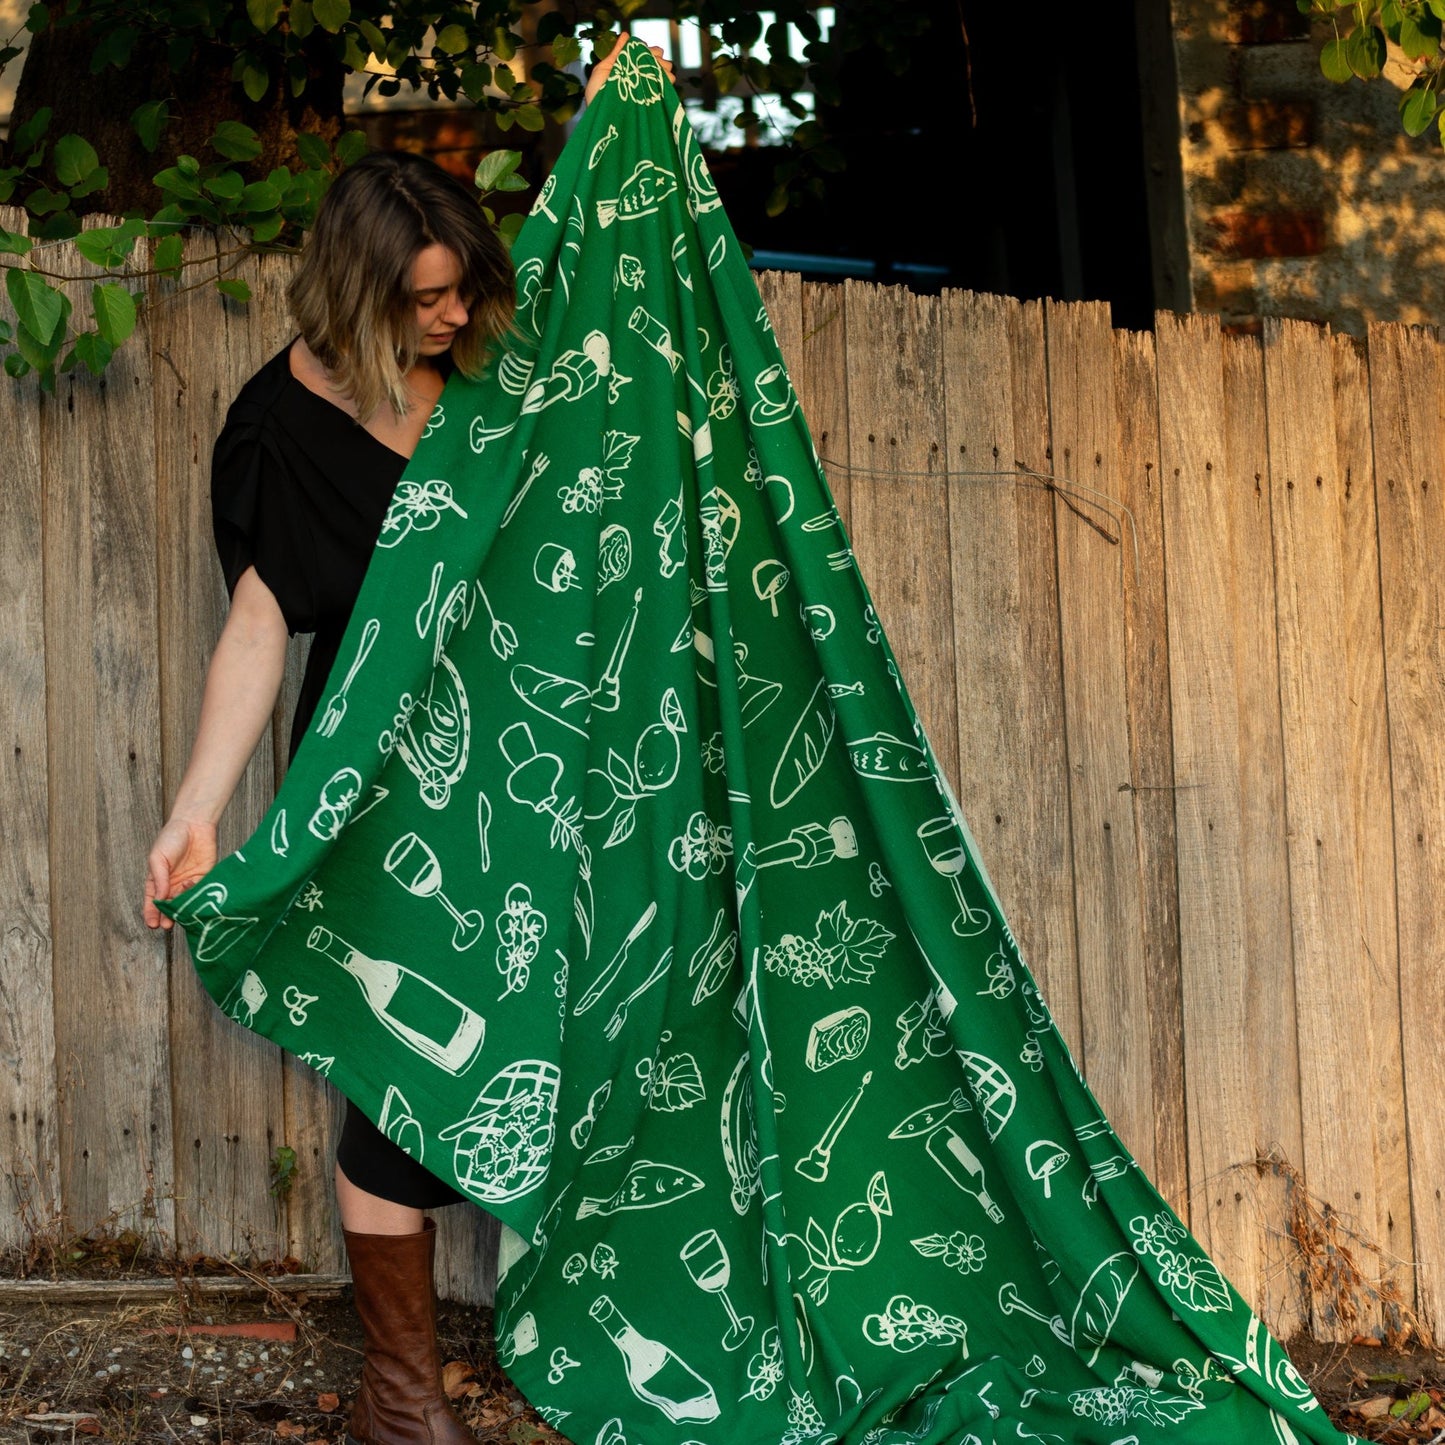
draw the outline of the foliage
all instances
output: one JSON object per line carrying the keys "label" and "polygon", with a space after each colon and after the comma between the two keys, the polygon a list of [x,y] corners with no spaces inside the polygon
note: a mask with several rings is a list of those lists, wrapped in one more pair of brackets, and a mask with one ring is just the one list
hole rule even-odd
{"label": "foliage", "polygon": [[1321,49],[1320,62],[1324,76],[1340,84],[1355,78],[1368,81],[1381,76],[1388,58],[1396,60],[1412,76],[1400,99],[1401,126],[1407,135],[1417,138],[1434,124],[1441,141],[1445,145],[1445,110],[1440,103],[1440,90],[1445,71],[1445,53],[1442,49],[1442,32],[1445,28],[1445,0],[1386,0],[1379,5],[1370,0],[1295,0],[1300,11],[1328,23],[1331,33]]}
{"label": "foliage", "polygon": [[[295,134],[298,165],[261,168],[258,131],[233,119],[218,124],[199,155],[181,154],[154,175],[160,203],[151,215],[126,213],[118,226],[83,231],[76,203],[109,183],[105,160],[81,134],[52,134],[48,107],[21,124],[0,155],[0,201],[22,205],[28,217],[25,235],[0,230],[0,261],[18,324],[0,320],[0,356],[12,378],[37,371],[42,388],[53,389],[56,375],[81,364],[98,375],[133,330],[151,277],[179,284],[187,267],[214,259],[184,257],[182,231],[193,225],[222,231],[222,275],[204,282],[235,302],[248,300],[246,284],[230,274],[250,251],[298,248],[331,179],[366,150],[361,132],[343,132],[334,144],[313,133]],[[23,23],[33,34],[84,24],[94,44],[90,72],[131,67],[138,52],[161,43],[173,74],[204,53],[229,57],[231,81],[257,109],[295,104],[322,75],[366,74],[365,89],[387,96],[410,90],[472,103],[505,130],[537,131],[575,115],[584,85],[567,67],[582,58],[585,40],[602,56],[646,0],[630,0],[542,11],[533,0],[60,0],[36,0]],[[927,21],[884,0],[864,0],[844,9],[840,28],[827,41],[807,0],[774,0],[775,23],[765,27],[756,8],[711,0],[679,0],[663,10],[706,27],[722,41],[711,57],[718,91],[775,95],[798,123],[766,207],[775,216],[796,197],[821,197],[827,177],[843,169],[842,153],[797,96],[810,86],[822,107],[837,103],[839,59],[867,44],[878,73],[903,75]],[[145,100],[128,119],[146,153],[155,154],[179,119],[173,97]],[[115,279],[65,278],[41,265],[46,243],[73,239],[85,258]],[[525,190],[514,151],[489,155],[476,176],[480,192]],[[22,52],[13,39],[0,49],[0,72]],[[788,53],[789,25],[804,39],[802,56]],[[511,215],[500,226],[507,240],[521,222]],[[149,77],[137,74],[137,93],[153,94]],[[746,109],[734,122],[746,128],[757,121]],[[514,61],[526,49],[525,80]],[[763,44],[767,63],[752,52]]]}

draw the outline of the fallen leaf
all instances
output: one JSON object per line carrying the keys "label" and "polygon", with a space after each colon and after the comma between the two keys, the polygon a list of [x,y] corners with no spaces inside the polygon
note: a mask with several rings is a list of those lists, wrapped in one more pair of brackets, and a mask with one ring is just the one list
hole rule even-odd
{"label": "fallen leaf", "polygon": [[303,1424],[287,1419],[283,1419],[274,1426],[274,1431],[278,1438],[290,1438],[302,1436],[306,1433],[307,1427]]}
{"label": "fallen leaf", "polygon": [[442,1383],[444,1392],[449,1398],[456,1399],[464,1393],[473,1376],[473,1369],[462,1361],[452,1361],[445,1364],[442,1371]]}
{"label": "fallen leaf", "polygon": [[317,1406],[320,1411],[329,1413],[336,1410],[340,1403],[338,1394],[332,1392],[324,1392],[317,1395]]}
{"label": "fallen leaf", "polygon": [[1350,1408],[1356,1413],[1366,1420],[1381,1418],[1388,1416],[1394,1403],[1394,1396],[1378,1395],[1364,1400],[1352,1403]]}

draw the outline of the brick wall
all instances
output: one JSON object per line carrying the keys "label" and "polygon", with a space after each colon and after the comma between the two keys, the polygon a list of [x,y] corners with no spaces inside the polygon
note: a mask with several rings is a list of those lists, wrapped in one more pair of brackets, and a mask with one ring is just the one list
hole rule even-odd
{"label": "brick wall", "polygon": [[1433,130],[1414,142],[1402,136],[1398,120],[1399,89],[1387,79],[1338,87],[1320,73],[1317,53],[1324,37],[1289,0],[1172,0],[1179,97],[1190,285],[1194,309],[1219,313],[1232,329],[1254,329],[1263,315],[1310,317],[1359,334],[1372,319],[1435,323],[1445,311],[1445,155]]}

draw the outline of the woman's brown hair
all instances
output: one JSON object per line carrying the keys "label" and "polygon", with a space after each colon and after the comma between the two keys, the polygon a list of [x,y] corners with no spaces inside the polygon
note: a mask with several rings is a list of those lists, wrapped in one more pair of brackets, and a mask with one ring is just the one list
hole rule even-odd
{"label": "woman's brown hair", "polygon": [[336,178],[322,201],[286,296],[291,313],[308,347],[365,420],[386,400],[402,416],[408,408],[404,377],[418,358],[412,267],[417,254],[431,244],[443,245],[457,257],[462,272],[459,290],[470,313],[467,324],[457,332],[449,351],[458,370],[470,378],[481,374],[494,341],[509,328],[515,305],[514,275],[508,251],[482,211],[479,197],[458,179],[427,158],[400,150],[366,154]]}

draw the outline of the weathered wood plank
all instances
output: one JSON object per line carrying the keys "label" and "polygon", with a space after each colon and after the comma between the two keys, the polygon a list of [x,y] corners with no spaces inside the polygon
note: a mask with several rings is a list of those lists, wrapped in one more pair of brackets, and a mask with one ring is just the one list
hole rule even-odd
{"label": "weathered wood plank", "polygon": [[[141,339],[119,350],[99,380],[80,367],[63,376],[41,406],[47,715],[56,1053],[60,1086],[63,1208],[76,1226],[115,1223],[166,1237],[174,1232],[171,1193],[172,1135],[166,980],[157,944],[141,921],[139,889],[146,847],[160,823],[154,465],[155,425],[146,343]],[[79,279],[100,273],[69,247],[48,258],[51,268],[73,277],[79,316],[89,310],[89,287]]]}
{"label": "weathered wood plank", "polygon": [[[1342,543],[1343,480],[1338,473],[1333,419],[1334,357],[1328,331],[1311,323],[1270,321],[1264,327],[1264,352],[1271,507],[1283,737],[1296,1026],[1299,1043],[1304,1176],[1312,1193],[1373,1231],[1377,1220],[1373,1153],[1357,1147],[1373,1124],[1373,1103],[1356,1082],[1375,1076],[1369,957],[1364,944],[1349,773],[1353,708],[1340,682],[1345,606]],[[1350,1339],[1358,1322],[1339,1313],[1334,1280],[1311,1277],[1311,1326],[1316,1339]],[[1368,1329],[1379,1324],[1378,1309],[1364,1302],[1358,1324]]]}
{"label": "weathered wood plank", "polygon": [[897,662],[900,674],[942,770],[952,784],[957,775],[951,619],[947,489],[943,481],[942,434],[936,402],[942,388],[938,299],[851,281],[845,285],[848,366],[849,464],[852,476],[852,537],[856,559]]}
{"label": "weathered wood plank", "polygon": [[[40,549],[42,505],[38,387],[33,379],[0,385],[0,433],[7,445],[6,485],[0,489],[0,669],[6,691],[5,730],[0,739],[0,817],[5,820],[6,843],[0,863],[0,1157],[10,1207],[0,1212],[0,1247],[23,1247],[30,1233],[47,1225],[59,1211],[59,1146],[51,949],[48,777],[46,749],[46,671],[42,558]],[[0,227],[24,232],[23,215],[13,208],[0,209]],[[13,326],[13,311],[6,302],[4,313]]]}
{"label": "weathered wood plank", "polygon": [[1124,572],[1135,561],[1116,514],[1100,499],[1117,493],[1115,448],[1117,429],[1113,391],[1113,338],[1106,304],[1061,305],[1050,302],[1045,307],[1053,469],[1059,477],[1055,511],[1071,832],[1076,884],[1074,902],[1083,1026],[1080,1065],[1113,1127],[1148,1176],[1154,1176],[1154,1096],[1138,843],[1132,799],[1125,633]]}
{"label": "weathered wood plank", "polygon": [[[157,417],[156,466],[160,608],[160,654],[165,803],[167,811],[188,765],[210,656],[224,621],[227,599],[212,545],[209,485],[211,450],[233,390],[234,326],[228,303],[201,282],[218,274],[216,236],[202,230],[187,237],[183,278],[180,284],[155,278],[151,281],[151,343]],[[177,1066],[171,1089],[176,1133],[175,1183],[178,1211],[178,1248],[274,1259],[288,1252],[279,1210],[267,1193],[270,1156],[283,1119],[279,1052],[273,1044],[231,1022],[206,994],[191,964],[184,933],[171,929],[171,1048]],[[239,846],[271,794],[273,772],[268,748],[253,757],[221,822],[219,845],[223,854]],[[209,344],[219,328],[229,344]]]}
{"label": "weathered wood plank", "polygon": [[312,1299],[340,1296],[349,1286],[348,1276],[311,1273],[250,1278],[201,1276],[122,1280],[0,1280],[0,1306],[95,1303],[114,1305],[139,1300],[162,1302],[170,1297],[182,1301],[194,1297],[225,1297],[229,1299],[264,1299],[273,1295],[304,1295]]}
{"label": "weathered wood plank", "polygon": [[1445,599],[1441,593],[1445,568],[1445,438],[1441,434],[1440,402],[1445,375],[1438,336],[1411,328],[1378,325],[1369,331],[1369,375],[1379,540],[1399,928],[1400,1008],[1412,1040],[1404,1052],[1413,1225],[1417,1308],[1429,1328],[1438,1331],[1445,1320],[1445,1212],[1441,1200],[1445,1170],[1445,1117],[1438,1105],[1445,1092],[1445,1056],[1416,1037],[1421,1021],[1432,1019],[1438,1009],[1440,978],[1445,975],[1445,937],[1435,920],[1445,888],[1445,753],[1439,745],[1440,697],[1445,684]]}
{"label": "weathered wood plank", "polygon": [[1187,1208],[1187,1159],[1173,763],[1162,502],[1159,467],[1157,378],[1153,334],[1114,332],[1115,496],[1126,512],[1122,526],[1125,644],[1130,762],[1129,795],[1133,806],[1141,907],[1141,929],[1154,1109],[1153,1183],[1178,1211]]}
{"label": "weathered wood plank", "polygon": [[[1191,1227],[1236,1286],[1286,1335],[1295,1318],[1278,1301],[1264,1235],[1282,1220],[1263,1216],[1245,1170],[1261,1149],[1278,1140],[1289,1158],[1298,1158],[1297,1080],[1294,1075],[1287,929],[1274,956],[1259,953],[1260,927],[1281,904],[1268,885],[1266,839],[1256,838],[1245,787],[1247,759],[1269,758],[1267,716],[1278,711],[1270,672],[1274,636],[1267,505],[1257,477],[1263,475],[1262,432],[1251,426],[1251,404],[1258,419],[1258,372],[1241,367],[1241,349],[1221,343],[1215,319],[1159,315],[1156,332],[1174,760],[1188,1128]],[[1264,1185],[1267,1201],[1280,1191]]]}
{"label": "weathered wood plank", "polygon": [[[1024,546],[1025,513],[1041,496],[1020,484],[1015,463],[1015,402],[1010,330],[1020,322],[1017,301],[951,290],[943,295],[944,392],[955,647],[956,728],[960,761],[957,797],[1014,934],[1033,970],[1039,957],[1071,957],[1074,928],[1068,829],[1064,824],[1067,790],[1061,731],[1038,726],[1040,680],[1028,630],[1026,589],[1038,574]],[[1058,685],[1058,675],[1045,670],[1043,686]],[[1042,706],[1058,711],[1056,696]]]}
{"label": "weathered wood plank", "polygon": [[[1374,1075],[1362,1090],[1372,1111],[1367,1137],[1373,1141],[1376,1208],[1368,1232],[1389,1267],[1413,1258],[1409,1157],[1407,1145],[1403,1039],[1401,1029],[1394,840],[1390,807],[1390,766],[1379,548],[1368,368],[1363,345],[1350,336],[1333,337],[1334,378],[1333,401],[1337,471],[1343,485],[1341,505],[1346,690],[1349,706],[1348,805],[1352,811],[1360,894],[1359,915],[1365,957],[1369,960],[1368,996],[1374,1048]],[[1359,1201],[1345,1200],[1341,1207],[1352,1213]],[[1414,1292],[1405,1279],[1407,1298]]]}
{"label": "weathered wood plank", "polygon": [[802,335],[801,346],[803,387],[799,395],[832,493],[846,530],[851,527],[851,478],[846,466],[849,450],[847,355],[844,331],[844,287],[838,284],[805,283],[802,288]]}

